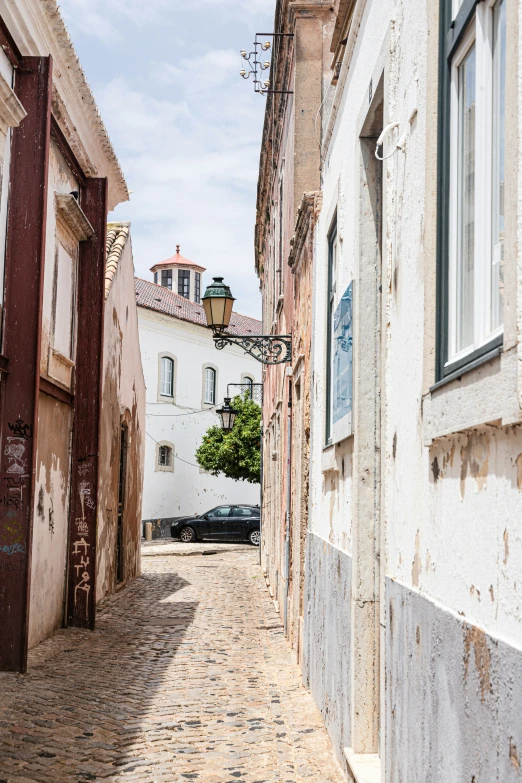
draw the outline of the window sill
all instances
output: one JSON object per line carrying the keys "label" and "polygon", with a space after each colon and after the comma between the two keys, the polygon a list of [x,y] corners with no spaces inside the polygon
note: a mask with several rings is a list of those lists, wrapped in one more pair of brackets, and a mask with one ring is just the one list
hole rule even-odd
{"label": "window sill", "polygon": [[172,466],[164,466],[156,465],[155,470],[157,472],[168,472],[173,473],[174,471],[174,467]]}
{"label": "window sill", "polygon": [[381,779],[381,762],[378,754],[362,754],[356,753],[350,748],[345,748],[344,751],[349,769],[356,783],[380,783]]}
{"label": "window sill", "polygon": [[339,472],[339,470],[336,459],[336,449],[334,444],[328,444],[323,447],[321,458],[321,469],[322,473],[331,472]]}
{"label": "window sill", "polygon": [[[447,375],[430,387],[430,392],[434,391],[448,383],[460,378],[466,373],[471,371],[497,357],[502,353],[502,337],[501,335],[499,344],[495,345],[485,352],[464,364],[451,371],[451,366]],[[498,342],[496,339],[494,342]]]}
{"label": "window sill", "polygon": [[518,405],[518,361],[516,348],[505,351],[495,348],[469,365],[446,377],[433,386],[423,398],[422,410],[423,444],[429,446],[434,440],[490,424],[505,426],[519,422],[521,415]]}

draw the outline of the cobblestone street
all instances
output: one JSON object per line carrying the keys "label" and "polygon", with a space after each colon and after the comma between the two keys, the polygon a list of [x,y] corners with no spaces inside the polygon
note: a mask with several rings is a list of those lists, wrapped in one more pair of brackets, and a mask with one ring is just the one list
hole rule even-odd
{"label": "cobblestone street", "polygon": [[0,783],[91,781],[110,781],[232,783],[339,783],[342,779],[319,714],[309,693],[304,689],[258,565],[258,551],[246,546],[207,556],[195,551],[192,556],[150,555],[142,559],[143,576],[99,606],[96,631],[62,630],[30,652],[27,676],[0,674],[0,731]]}

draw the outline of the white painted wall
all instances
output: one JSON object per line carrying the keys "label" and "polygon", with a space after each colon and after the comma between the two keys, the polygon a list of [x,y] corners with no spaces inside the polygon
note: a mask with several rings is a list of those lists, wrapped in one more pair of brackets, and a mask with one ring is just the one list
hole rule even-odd
{"label": "white painted wall", "polygon": [[352,466],[353,437],[336,446],[325,450],[326,348],[328,268],[328,245],[327,238],[336,210],[337,214],[338,250],[336,305],[357,271],[358,235],[359,164],[357,120],[364,104],[368,105],[369,85],[387,34],[394,7],[389,0],[367,4],[361,28],[364,32],[357,40],[352,62],[357,61],[357,66],[351,73],[345,88],[324,165],[322,182],[323,204],[315,236],[313,359],[311,457],[310,491],[311,495],[310,529],[317,535],[348,554],[352,554],[352,535],[351,526],[353,485]]}
{"label": "white painted wall", "polygon": [[[229,347],[219,352],[215,347],[210,331],[203,327],[139,307],[138,312],[140,343],[146,386],[146,444],[143,519],[153,519],[200,513],[222,503],[259,504],[259,486],[241,481],[237,482],[222,476],[217,477],[201,472],[195,460],[195,453],[208,427],[219,422],[219,418],[203,400],[203,375],[205,366],[212,366],[217,369],[217,408],[226,394],[228,383],[240,383],[246,373],[257,383],[261,382],[261,364],[235,347]],[[174,398],[171,403],[165,398],[159,399],[159,357],[163,352],[175,356],[175,379]],[[157,470],[156,461],[157,442],[172,443],[175,455],[173,471]],[[190,413],[203,408],[209,409],[202,413]]]}
{"label": "white painted wall", "polygon": [[[522,436],[518,426],[505,426],[519,418],[516,378],[506,384],[498,370],[486,370],[464,377],[459,391],[454,384],[432,395],[424,383],[435,361],[425,348],[435,337],[425,334],[425,308],[431,307],[435,296],[433,237],[426,237],[427,212],[435,210],[436,182],[431,162],[437,117],[428,113],[426,99],[434,75],[428,72],[429,33],[426,5],[415,0],[367,2],[348,77],[323,167],[323,205],[315,238],[311,480],[311,531],[351,555],[352,487],[357,478],[350,469],[351,438],[335,449],[324,451],[327,258],[327,235],[335,208],[338,212],[339,255],[337,292],[339,297],[357,271],[359,224],[359,184],[358,121],[368,100],[368,90],[382,54],[385,71],[385,123],[400,121],[398,138],[408,130],[407,145],[384,162],[383,320],[385,353],[383,398],[383,513],[387,575],[511,645],[522,647],[521,583],[522,545],[519,520],[522,514]],[[409,124],[411,85],[418,79],[415,119]],[[487,402],[479,388],[483,378],[487,380]],[[513,354],[504,354],[502,368],[507,368]],[[459,392],[457,409],[450,401]],[[435,481],[434,459],[440,472]],[[510,264],[520,263],[519,258],[510,257]],[[467,428],[456,416],[469,421]],[[344,479],[340,466],[344,457]]]}

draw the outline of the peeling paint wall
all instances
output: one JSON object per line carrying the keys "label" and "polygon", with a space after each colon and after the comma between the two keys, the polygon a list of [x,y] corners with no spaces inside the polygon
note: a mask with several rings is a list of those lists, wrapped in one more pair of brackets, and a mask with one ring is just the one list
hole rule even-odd
{"label": "peeling paint wall", "polygon": [[[519,524],[522,502],[522,486],[520,480],[520,466],[522,450],[522,427],[509,428],[486,427],[441,439],[426,449],[422,462],[425,491],[424,497],[417,500],[416,521],[412,518],[403,534],[389,541],[389,571],[400,581],[413,587],[496,634],[509,638],[522,648],[522,613],[520,607],[522,556],[522,541]],[[394,508],[398,508],[396,493],[404,494],[404,482],[400,479],[395,481]],[[467,560],[470,549],[473,553],[473,562]]]}
{"label": "peeling paint wall", "polygon": [[[72,408],[44,394],[40,395],[34,503],[29,625],[29,647],[33,646],[56,630],[62,624],[65,595],[66,563],[66,550],[68,539],[69,508],[70,455],[73,421]],[[40,374],[67,391],[72,391],[72,369],[61,363],[53,364],[53,347],[60,341],[69,345],[68,358],[75,355],[73,327],[75,305],[74,283],[68,297],[59,303],[70,314],[70,321],[56,319],[57,305],[57,256],[60,246],[66,247],[71,259],[72,282],[75,278],[78,253],[78,241],[58,219],[55,203],[55,193],[67,193],[79,187],[53,140],[50,149],[42,322]],[[61,367],[66,375],[56,376]],[[66,340],[69,326],[71,341]]]}
{"label": "peeling paint wall", "polygon": [[351,744],[351,715],[352,711],[351,688],[352,662],[351,616],[352,580],[352,558],[314,534],[310,532],[307,538],[307,569],[306,574],[303,655],[303,681],[309,687],[314,698],[321,711],[338,757],[343,758],[343,749]]}
{"label": "peeling paint wall", "polygon": [[[347,680],[352,728],[342,736],[347,747],[357,743],[358,699],[357,613],[360,564],[357,537],[377,519],[374,558],[366,564],[374,577],[373,589],[360,603],[374,602],[379,614],[381,637],[364,652],[379,686],[378,711],[382,779],[390,783],[451,780],[466,783],[519,780],[522,641],[520,600],[522,564],[522,431],[519,406],[520,324],[515,324],[515,311],[520,312],[520,244],[512,231],[508,265],[513,299],[506,311],[505,349],[503,355],[433,391],[436,296],[436,177],[438,1],[378,0],[355,5],[363,9],[347,81],[340,80],[342,96],[324,155],[322,183],[323,207],[315,234],[311,452],[310,467],[310,528],[306,569],[308,610],[304,642],[307,682],[322,711],[340,757],[339,733],[347,708],[342,700],[330,700],[323,681],[341,646],[339,627],[351,629],[352,659],[349,667],[336,666]],[[342,292],[353,278],[359,287],[368,281],[360,271],[370,263],[360,211],[361,195],[371,182],[361,174],[361,130],[381,74],[384,94],[384,124],[399,121],[399,130],[389,131],[383,166],[382,317],[371,335],[359,298],[355,297],[354,333],[373,358],[375,347],[381,352],[378,370],[381,391],[378,427],[354,419],[355,435],[337,446],[325,448],[327,235],[336,210],[339,240],[337,288]],[[343,618],[338,613],[338,594],[332,590],[332,549],[353,560],[352,592]],[[365,437],[380,462],[381,481],[377,481],[374,510],[358,505],[362,487],[372,478],[358,460],[358,446]],[[514,75],[520,67],[517,27],[520,4],[508,2],[508,56],[511,60],[513,111],[519,106],[521,89]],[[520,139],[513,139],[518,120],[512,115],[510,150],[521,158]],[[362,350],[353,374],[358,380],[368,367]],[[363,397],[353,402],[366,414],[375,400]],[[405,142],[401,150],[393,150],[401,136]]]}
{"label": "peeling paint wall", "polygon": [[145,386],[140,353],[137,309],[135,300],[134,269],[130,237],[122,252],[105,305],[103,393],[101,435],[97,541],[97,560],[96,601],[100,600],[115,589],[117,582],[117,545],[121,430],[123,423],[127,428],[127,441],[122,538],[123,562],[122,581],[126,583],[140,573],[140,555],[145,446]]}
{"label": "peeling paint wall", "polygon": [[386,783],[437,783],[441,781],[475,782],[498,781],[513,783],[520,780],[520,750],[522,746],[522,724],[520,720],[520,706],[522,702],[522,655],[518,649],[468,622],[454,613],[396,581],[387,580],[388,621],[386,635],[387,704],[386,709]]}
{"label": "peeling paint wall", "polygon": [[29,647],[33,646],[62,626],[65,592],[66,559],[68,536],[68,518],[70,486],[70,441],[72,429],[72,410],[69,406],[41,393],[39,407],[39,421],[33,531],[30,604]]}

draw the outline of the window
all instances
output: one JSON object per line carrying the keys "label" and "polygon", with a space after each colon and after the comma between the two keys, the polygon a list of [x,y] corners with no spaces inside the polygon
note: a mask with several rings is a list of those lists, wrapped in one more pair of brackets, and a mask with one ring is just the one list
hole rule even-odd
{"label": "window", "polygon": [[187,270],[178,270],[178,294],[188,299],[190,298],[190,272]]}
{"label": "window", "polygon": [[252,377],[246,375],[244,376],[243,377],[243,385],[247,387],[246,391],[247,390],[251,399],[253,399],[253,386],[254,382]]}
{"label": "window", "polygon": [[326,444],[331,443],[332,437],[333,404],[334,392],[332,383],[333,373],[334,350],[333,349],[334,317],[336,302],[337,254],[338,256],[337,227],[337,222],[335,217],[333,224],[328,237],[328,260],[327,303],[327,333],[326,358]]}
{"label": "window", "polygon": [[58,242],[55,274],[56,278],[55,283],[56,294],[54,308],[54,333],[53,348],[63,356],[69,359],[72,355],[73,310],[74,298],[74,272],[75,263],[72,257],[62,244]]}
{"label": "window", "polygon": [[201,300],[201,274],[197,272],[195,272],[195,290],[194,301],[199,304]]}
{"label": "window", "polygon": [[158,272],[154,272],[154,283],[157,284],[158,282]]}
{"label": "window", "polygon": [[161,285],[171,290],[172,290],[172,269],[162,270],[161,275]]}
{"label": "window", "polygon": [[258,516],[253,513],[251,509],[247,507],[234,507],[231,516],[235,518],[251,518],[254,516]]}
{"label": "window", "polygon": [[172,464],[172,450],[170,446],[161,445],[158,449],[158,465],[161,467],[170,467]]}
{"label": "window", "polygon": [[204,403],[215,404],[216,398],[216,372],[214,368],[206,367],[205,372]]}
{"label": "window", "polygon": [[485,0],[477,1],[441,0],[446,34],[442,36],[440,90],[445,111],[441,111],[439,171],[439,235],[438,258],[439,288],[439,342],[437,372],[439,380],[502,344],[504,283],[504,157],[506,42],[506,0]]}
{"label": "window", "polygon": [[283,233],[284,229],[283,222],[284,219],[283,214],[283,198],[284,194],[283,177],[281,177],[279,185],[279,194],[278,217],[279,226],[278,237],[278,269],[277,269],[279,276],[278,296],[282,296],[284,292],[283,285],[284,287],[283,268]]}
{"label": "window", "polygon": [[175,451],[172,443],[165,441],[156,444],[156,465],[155,470],[158,472],[167,472],[174,473],[174,467]]}
{"label": "window", "polygon": [[213,518],[228,517],[230,512],[230,506],[220,506],[208,512],[206,516]]}
{"label": "window", "polygon": [[161,395],[166,396],[173,397],[174,393],[174,362],[172,358],[168,357],[161,357],[161,370],[160,391]]}

